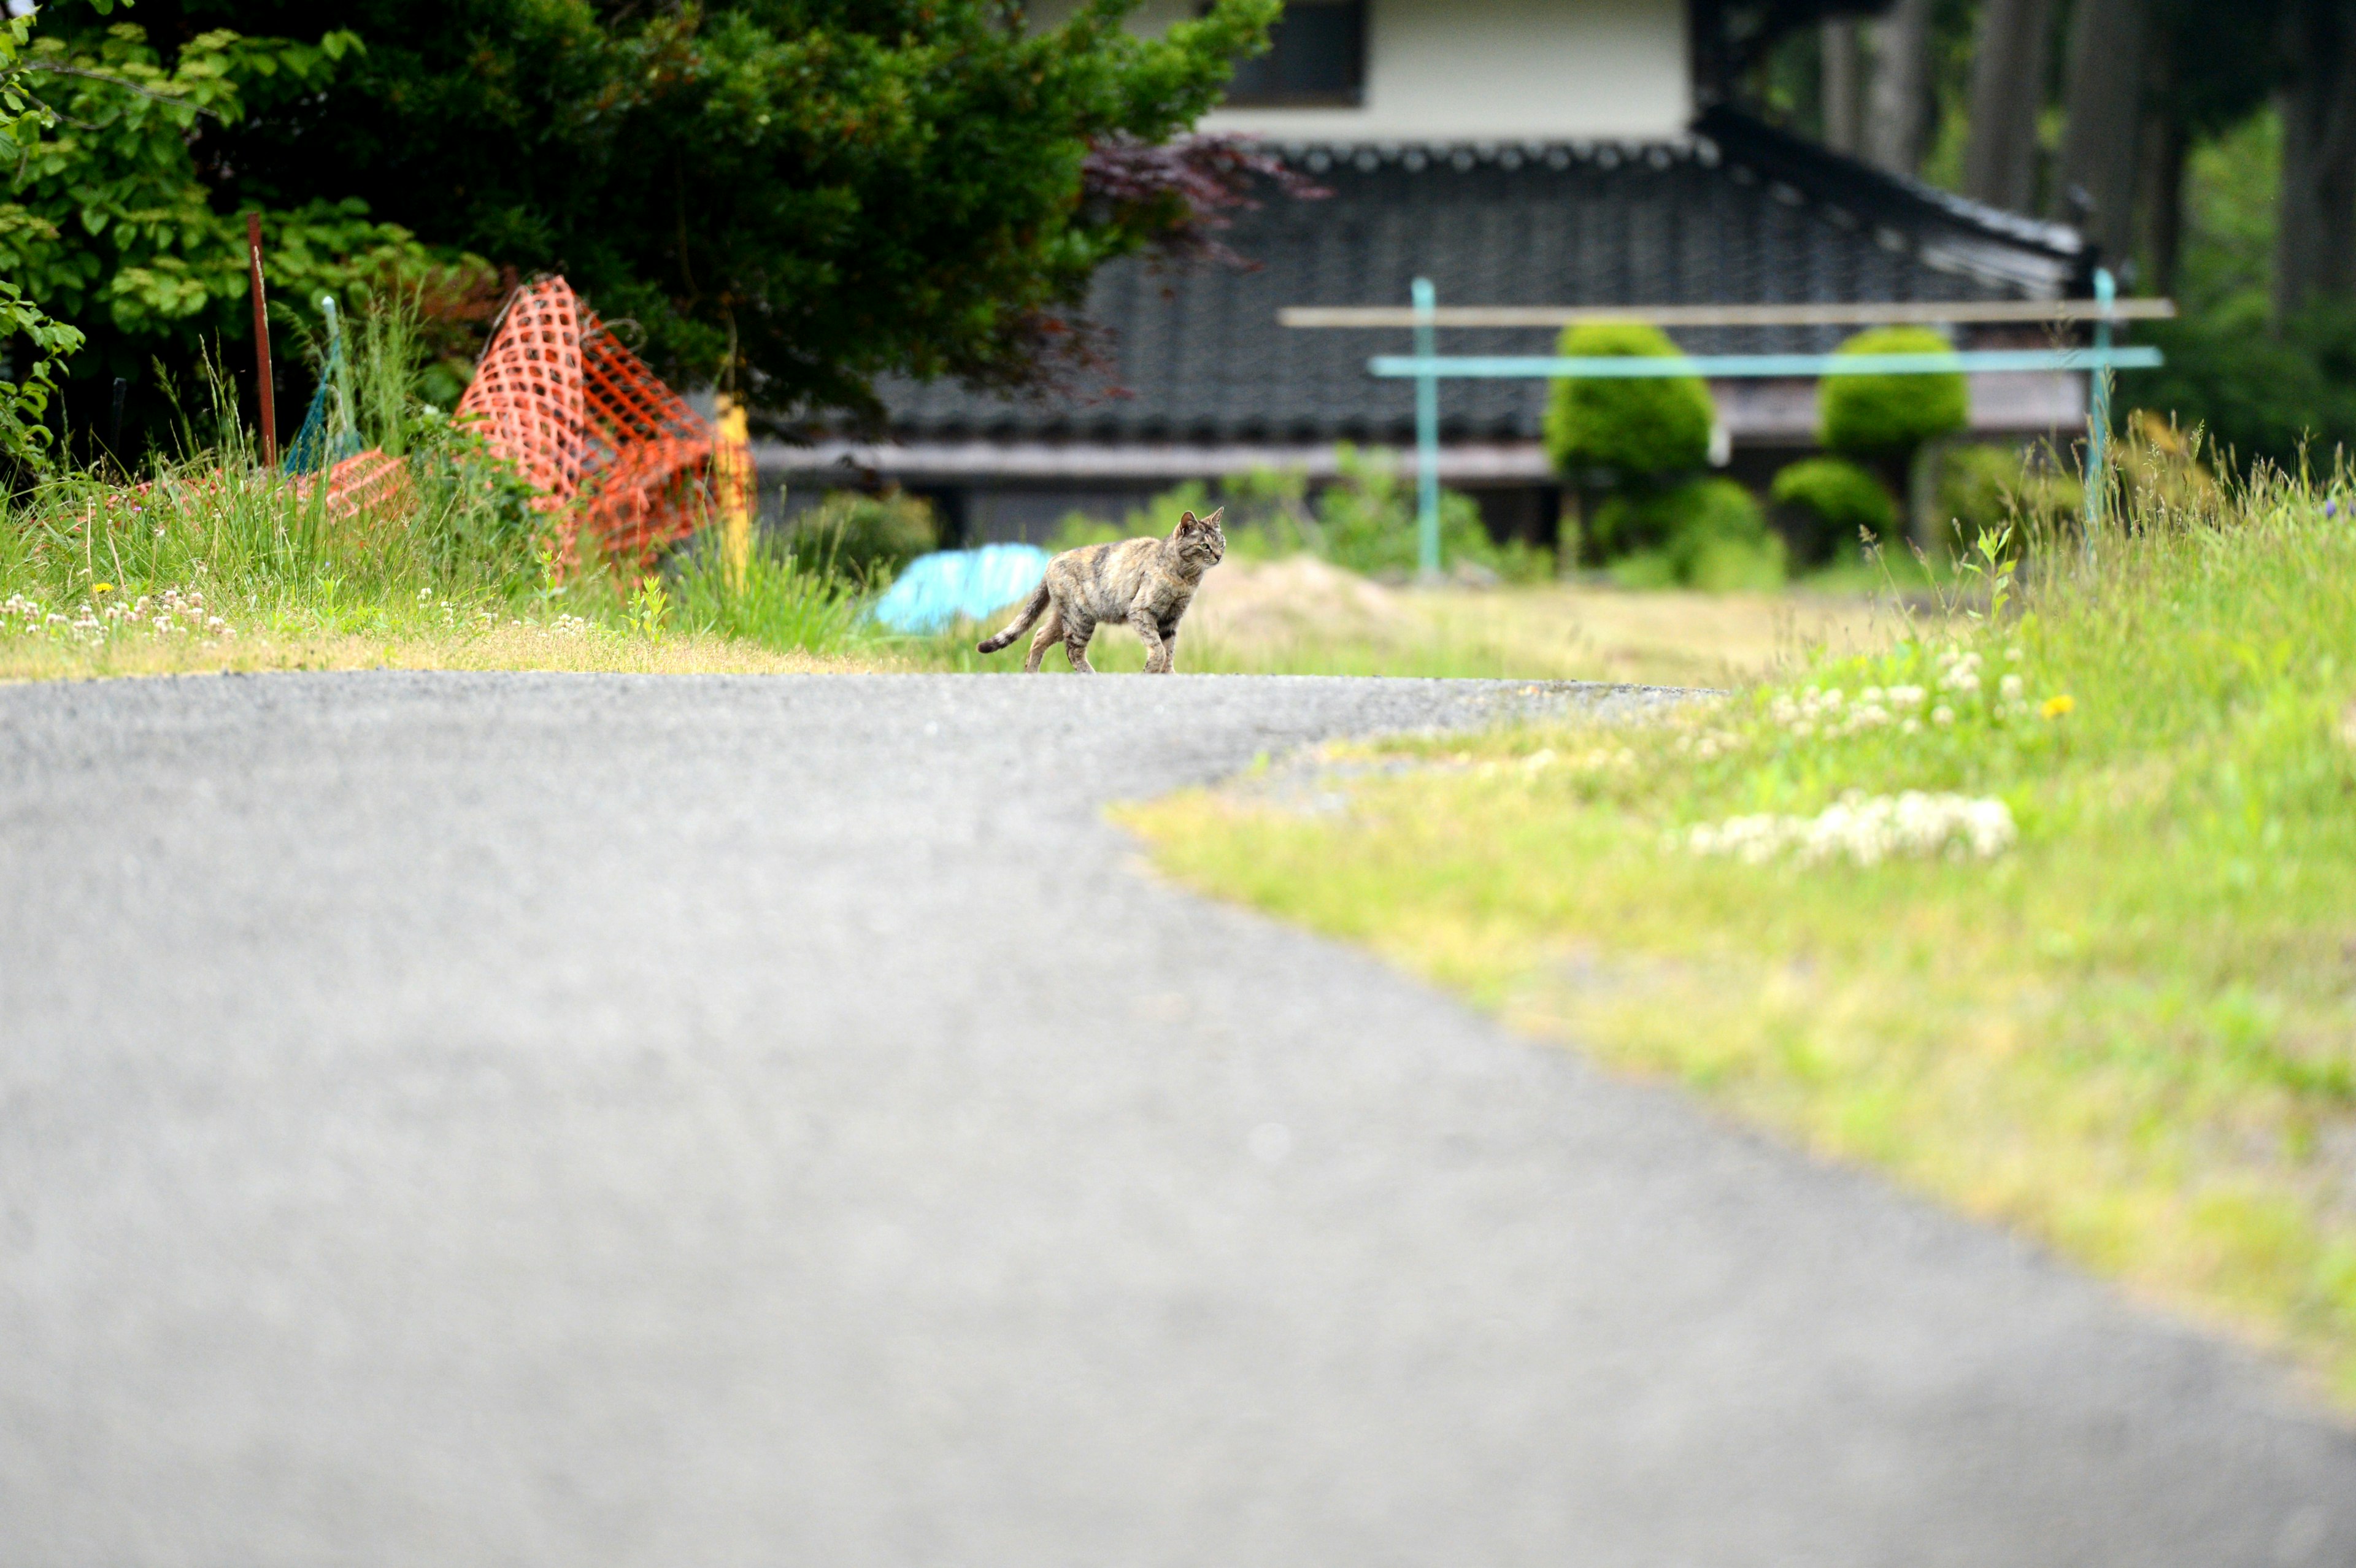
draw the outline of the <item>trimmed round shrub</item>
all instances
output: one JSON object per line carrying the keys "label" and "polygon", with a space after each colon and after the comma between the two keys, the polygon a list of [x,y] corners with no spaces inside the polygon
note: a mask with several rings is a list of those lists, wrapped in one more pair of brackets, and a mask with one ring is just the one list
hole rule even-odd
{"label": "trimmed round shrub", "polygon": [[1768,528],[1759,503],[1744,487],[1730,480],[1710,476],[1644,493],[1616,495],[1596,509],[1590,530],[1616,558],[1612,571],[1630,586],[1683,584],[1716,590],[1777,587],[1786,576],[1783,543]]}
{"label": "trimmed round shrub", "polygon": [[[1819,388],[1819,440],[1829,452],[1865,461],[1907,459],[1924,443],[1966,428],[1969,416],[1968,389],[1960,371],[1952,373],[1834,376],[1822,379]],[[1947,354],[1953,347],[1936,332],[1925,327],[1892,326],[1869,329],[1852,336],[1837,350],[1841,354]]]}
{"label": "trimmed round shrub", "polygon": [[1860,529],[1869,530],[1878,539],[1888,539],[1898,524],[1897,507],[1882,485],[1862,467],[1840,458],[1819,457],[1791,464],[1777,473],[1770,492],[1779,530],[1803,561],[1821,561],[1858,540]]}
{"label": "trimmed round shrub", "polygon": [[[1706,384],[1697,377],[1649,379],[1575,379],[1554,381],[1543,431],[1549,456],[1559,471],[1575,477],[1599,469],[1637,478],[1686,473],[1706,466],[1716,411]],[[1676,357],[1681,352],[1664,332],[1648,325],[1611,323],[1574,325],[1563,331],[1557,352],[1563,357]]]}

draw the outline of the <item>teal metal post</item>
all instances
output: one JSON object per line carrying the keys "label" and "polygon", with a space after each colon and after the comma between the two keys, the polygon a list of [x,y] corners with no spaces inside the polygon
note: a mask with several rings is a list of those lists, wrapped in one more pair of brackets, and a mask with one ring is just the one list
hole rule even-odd
{"label": "teal metal post", "polygon": [[1440,571],[1440,544],[1439,478],[1438,379],[1430,364],[1436,356],[1434,319],[1437,293],[1430,279],[1417,278],[1412,283],[1412,304],[1418,320],[1414,328],[1416,355],[1428,367],[1417,377],[1417,419],[1419,573],[1426,579],[1436,578]]}
{"label": "teal metal post", "polygon": [[336,377],[339,432],[357,434],[357,429],[348,354],[346,350],[338,310],[332,296],[323,293],[316,300],[324,317],[329,342],[328,357]]}
{"label": "teal metal post", "polygon": [[2085,485],[2086,549],[2093,552],[2094,531],[2103,519],[2107,486],[2107,435],[2111,404],[2113,328],[2111,312],[2115,297],[2115,281],[2107,268],[2097,268],[2094,276],[2095,297],[2104,313],[2096,318],[2094,332],[2094,365],[2090,378],[2089,426]]}

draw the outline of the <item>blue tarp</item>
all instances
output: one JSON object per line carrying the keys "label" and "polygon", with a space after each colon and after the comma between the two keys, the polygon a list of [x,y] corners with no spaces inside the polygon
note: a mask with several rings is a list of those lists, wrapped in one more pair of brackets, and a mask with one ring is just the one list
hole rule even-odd
{"label": "blue tarp", "polygon": [[1043,578],[1049,558],[1045,551],[1027,544],[992,544],[974,549],[930,553],[912,560],[873,608],[876,619],[893,631],[926,635],[946,629],[961,617],[979,622],[1026,597]]}

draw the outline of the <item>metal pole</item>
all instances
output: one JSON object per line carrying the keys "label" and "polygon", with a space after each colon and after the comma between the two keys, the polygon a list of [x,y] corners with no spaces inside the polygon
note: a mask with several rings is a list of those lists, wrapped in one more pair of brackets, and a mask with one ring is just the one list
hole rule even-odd
{"label": "metal pole", "polygon": [[2104,313],[2095,318],[2094,366],[2090,375],[2089,429],[2085,485],[2086,549],[2093,552],[2094,532],[2103,520],[2107,485],[2107,434],[2110,411],[2112,372],[2110,358],[2113,344],[2113,309],[2115,300],[2115,282],[2106,268],[2097,268],[2094,276],[2095,297]]}
{"label": "metal pole", "polygon": [[351,386],[350,356],[345,342],[339,313],[332,295],[322,293],[317,302],[326,324],[329,343],[328,361],[336,379],[336,392],[340,428],[343,432],[356,435],[358,429]]}
{"label": "metal pole", "polygon": [[[1420,576],[1429,579],[1438,578],[1440,569],[1439,464],[1438,377],[1429,368],[1417,378],[1418,497],[1419,501],[1419,560]],[[1433,314],[1436,308],[1436,292],[1430,279],[1416,278],[1412,285],[1412,301],[1418,320],[1414,330],[1416,356],[1428,363],[1436,356]]]}
{"label": "metal pole", "polygon": [[273,467],[278,464],[273,390],[264,292],[261,218],[259,212],[248,212],[247,224],[261,423],[260,430],[264,466]]}

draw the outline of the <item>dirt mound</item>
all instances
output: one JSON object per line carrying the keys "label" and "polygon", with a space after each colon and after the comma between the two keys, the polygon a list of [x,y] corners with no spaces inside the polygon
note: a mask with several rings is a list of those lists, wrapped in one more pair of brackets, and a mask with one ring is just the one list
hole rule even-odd
{"label": "dirt mound", "polygon": [[1389,643],[1414,634],[1419,620],[1392,592],[1359,575],[1304,554],[1279,560],[1249,562],[1231,559],[1209,573],[1200,588],[1185,622],[1187,633],[1231,645],[1347,640]]}

